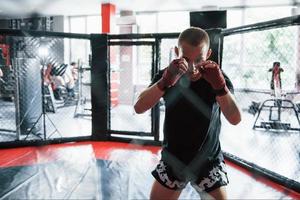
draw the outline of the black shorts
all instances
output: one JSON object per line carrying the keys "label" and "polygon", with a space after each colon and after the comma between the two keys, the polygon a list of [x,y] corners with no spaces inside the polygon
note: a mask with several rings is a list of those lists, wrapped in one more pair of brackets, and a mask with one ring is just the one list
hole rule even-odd
{"label": "black shorts", "polygon": [[175,174],[170,166],[168,166],[165,162],[161,160],[159,164],[157,165],[155,170],[152,171],[152,174],[157,181],[161,184],[169,189],[176,190],[182,190],[186,186],[189,181],[191,184],[198,192],[210,192],[216,189],[229,183],[225,164],[224,160],[217,159],[217,160],[211,162],[202,169],[195,181],[183,180],[179,178]]}

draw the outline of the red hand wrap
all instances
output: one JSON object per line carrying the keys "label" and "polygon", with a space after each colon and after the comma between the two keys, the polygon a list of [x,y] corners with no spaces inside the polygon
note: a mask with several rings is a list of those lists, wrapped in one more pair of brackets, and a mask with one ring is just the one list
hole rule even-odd
{"label": "red hand wrap", "polygon": [[[210,83],[215,92],[217,96],[222,96],[228,93],[229,90],[228,89],[226,86],[226,82],[222,73],[222,72],[218,65],[213,67],[209,66],[203,66],[203,68],[201,70],[202,75],[205,80]],[[208,64],[210,65],[214,64],[212,63]]]}
{"label": "red hand wrap", "polygon": [[170,64],[167,69],[165,69],[161,79],[158,81],[157,85],[159,89],[163,91],[168,88],[175,85],[177,81],[178,81],[182,74],[180,72],[178,68],[178,63],[180,59],[174,59]]}

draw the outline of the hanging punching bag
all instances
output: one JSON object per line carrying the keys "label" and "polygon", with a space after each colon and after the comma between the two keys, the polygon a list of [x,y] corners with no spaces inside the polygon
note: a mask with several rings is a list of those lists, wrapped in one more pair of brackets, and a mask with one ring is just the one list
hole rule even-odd
{"label": "hanging punching bag", "polygon": [[213,60],[221,65],[222,59],[222,51],[223,39],[221,36],[221,31],[222,29],[227,27],[227,14],[226,10],[219,10],[215,11],[202,11],[190,12],[190,26],[198,27],[206,30],[210,38],[210,47],[212,50],[212,54],[209,60]]}

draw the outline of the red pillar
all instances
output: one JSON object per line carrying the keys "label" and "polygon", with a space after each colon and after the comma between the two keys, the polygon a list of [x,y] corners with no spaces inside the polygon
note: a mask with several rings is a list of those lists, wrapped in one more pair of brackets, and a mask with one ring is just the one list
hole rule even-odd
{"label": "red pillar", "polygon": [[[113,32],[112,28],[113,24],[113,18],[115,14],[116,9],[115,5],[108,3],[104,3],[106,4],[101,4],[102,25],[102,33],[109,33]],[[111,99],[110,99],[112,107],[117,106],[119,102],[119,85],[120,79],[118,70],[117,72],[111,71],[110,75],[110,86]],[[116,63],[116,53],[114,48],[110,48],[110,64],[112,65]]]}
{"label": "red pillar", "polygon": [[111,31],[111,23],[112,19],[115,14],[115,9],[116,11],[115,5],[108,3],[104,3],[106,4],[101,4],[101,8],[102,22],[102,33],[110,33]]}

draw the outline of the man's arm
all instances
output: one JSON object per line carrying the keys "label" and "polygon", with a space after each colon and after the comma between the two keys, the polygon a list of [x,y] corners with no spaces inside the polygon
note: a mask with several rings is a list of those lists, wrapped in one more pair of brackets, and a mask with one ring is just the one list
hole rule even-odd
{"label": "man's arm", "polygon": [[222,112],[225,117],[231,124],[236,125],[241,121],[241,114],[239,109],[233,96],[230,91],[225,95],[221,96],[216,96],[216,99],[218,103],[220,106]]}
{"label": "man's arm", "polygon": [[135,112],[139,114],[142,113],[143,113],[157,104],[162,96],[163,96],[164,92],[158,88],[157,83],[154,84],[142,92],[139,96],[134,106]]}
{"label": "man's arm", "polygon": [[238,124],[241,120],[241,116],[240,111],[233,96],[230,91],[227,87],[225,79],[222,72],[217,63],[208,60],[198,64],[197,66],[200,70],[204,79],[209,82],[213,89],[216,95],[216,99],[218,103],[220,106],[221,110],[225,117],[230,123],[234,125]]}

